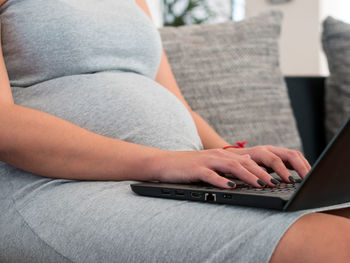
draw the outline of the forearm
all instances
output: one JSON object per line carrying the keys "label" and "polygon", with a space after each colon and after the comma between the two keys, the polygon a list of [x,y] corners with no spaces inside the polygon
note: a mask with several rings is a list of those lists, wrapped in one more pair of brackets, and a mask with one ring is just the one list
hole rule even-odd
{"label": "forearm", "polygon": [[151,168],[154,156],[164,151],[156,148],[143,146],[106,137],[90,132],[71,123],[46,113],[16,105],[2,106],[0,114],[0,160],[21,169],[40,175],[56,178],[87,180],[153,180],[154,173]]}
{"label": "forearm", "polygon": [[198,133],[201,139],[204,149],[221,148],[227,145],[229,145],[229,143],[227,142],[212,128],[200,115],[193,111],[191,111],[191,114],[194,121],[196,125]]}

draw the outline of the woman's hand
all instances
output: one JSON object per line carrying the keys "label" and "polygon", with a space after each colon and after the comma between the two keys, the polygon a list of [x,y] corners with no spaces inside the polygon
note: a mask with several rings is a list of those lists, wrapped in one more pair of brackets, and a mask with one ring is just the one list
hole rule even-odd
{"label": "woman's hand", "polygon": [[235,182],[218,174],[223,173],[229,176],[230,174],[254,186],[260,188],[266,186],[274,187],[280,183],[267,173],[265,169],[258,165],[259,164],[270,167],[278,173],[285,181],[290,182],[290,174],[287,168],[295,169],[303,179],[310,169],[310,165],[300,152],[283,148],[266,145],[239,149],[213,149],[197,151],[166,151],[161,154],[154,164],[156,168],[156,177],[160,182],[183,183],[189,183],[201,181],[209,183],[220,188],[235,188]]}
{"label": "woman's hand", "polygon": [[310,165],[301,152],[284,148],[274,146],[270,145],[266,145],[262,146],[257,146],[249,148],[231,148],[225,149],[235,153],[243,155],[249,154],[254,161],[258,164],[264,167],[270,168],[276,172],[281,178],[287,182],[291,182],[293,178],[288,169],[293,169],[298,173],[301,178],[305,178],[311,167]]}
{"label": "woman's hand", "polygon": [[256,187],[261,187],[268,185],[273,187],[280,183],[258,165],[253,159],[252,161],[250,154],[240,154],[230,151],[222,149],[208,149],[210,150],[192,151],[168,151],[164,152],[156,158],[156,161],[153,165],[156,171],[156,179],[162,182],[181,183],[189,183],[201,181],[206,182],[221,188],[234,188],[236,183],[218,174],[219,173],[231,174],[240,179]]}

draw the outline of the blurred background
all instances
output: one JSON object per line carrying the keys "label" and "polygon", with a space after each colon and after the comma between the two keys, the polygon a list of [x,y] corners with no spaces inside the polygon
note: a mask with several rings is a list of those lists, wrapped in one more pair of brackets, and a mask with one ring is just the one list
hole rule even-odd
{"label": "blurred background", "polygon": [[147,0],[154,22],[157,27],[168,26],[177,26],[206,23],[218,23],[231,20],[238,21],[253,16],[270,9],[277,9],[282,11],[284,15],[280,44],[280,57],[282,73],[286,76],[328,76],[329,73],[326,59],[322,50],[321,44],[322,22],[328,16],[332,16],[345,22],[350,23],[350,0]]}

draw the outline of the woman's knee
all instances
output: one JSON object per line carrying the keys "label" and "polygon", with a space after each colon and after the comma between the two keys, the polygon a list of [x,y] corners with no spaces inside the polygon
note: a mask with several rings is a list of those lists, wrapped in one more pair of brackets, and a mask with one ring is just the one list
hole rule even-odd
{"label": "woman's knee", "polygon": [[281,239],[274,252],[269,263],[284,262],[319,262],[330,262],[334,263],[341,262],[350,262],[350,220],[345,218],[333,215],[318,213],[314,213],[303,216],[292,225]]}

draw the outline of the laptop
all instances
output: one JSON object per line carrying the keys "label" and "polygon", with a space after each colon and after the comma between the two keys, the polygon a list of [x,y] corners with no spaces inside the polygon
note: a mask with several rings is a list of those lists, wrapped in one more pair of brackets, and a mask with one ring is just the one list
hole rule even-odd
{"label": "laptop", "polygon": [[166,198],[214,203],[221,204],[228,204],[275,209],[285,211],[292,211],[329,206],[343,203],[350,202],[350,116],[330,142],[315,163],[307,175],[303,180],[299,179],[295,184],[285,183],[278,177],[281,183],[278,187],[272,187],[256,188],[241,181],[234,179],[237,185],[235,189],[222,189],[206,183],[176,184],[170,183],[147,182],[135,183],[130,185],[132,190],[136,193],[144,196]]}

